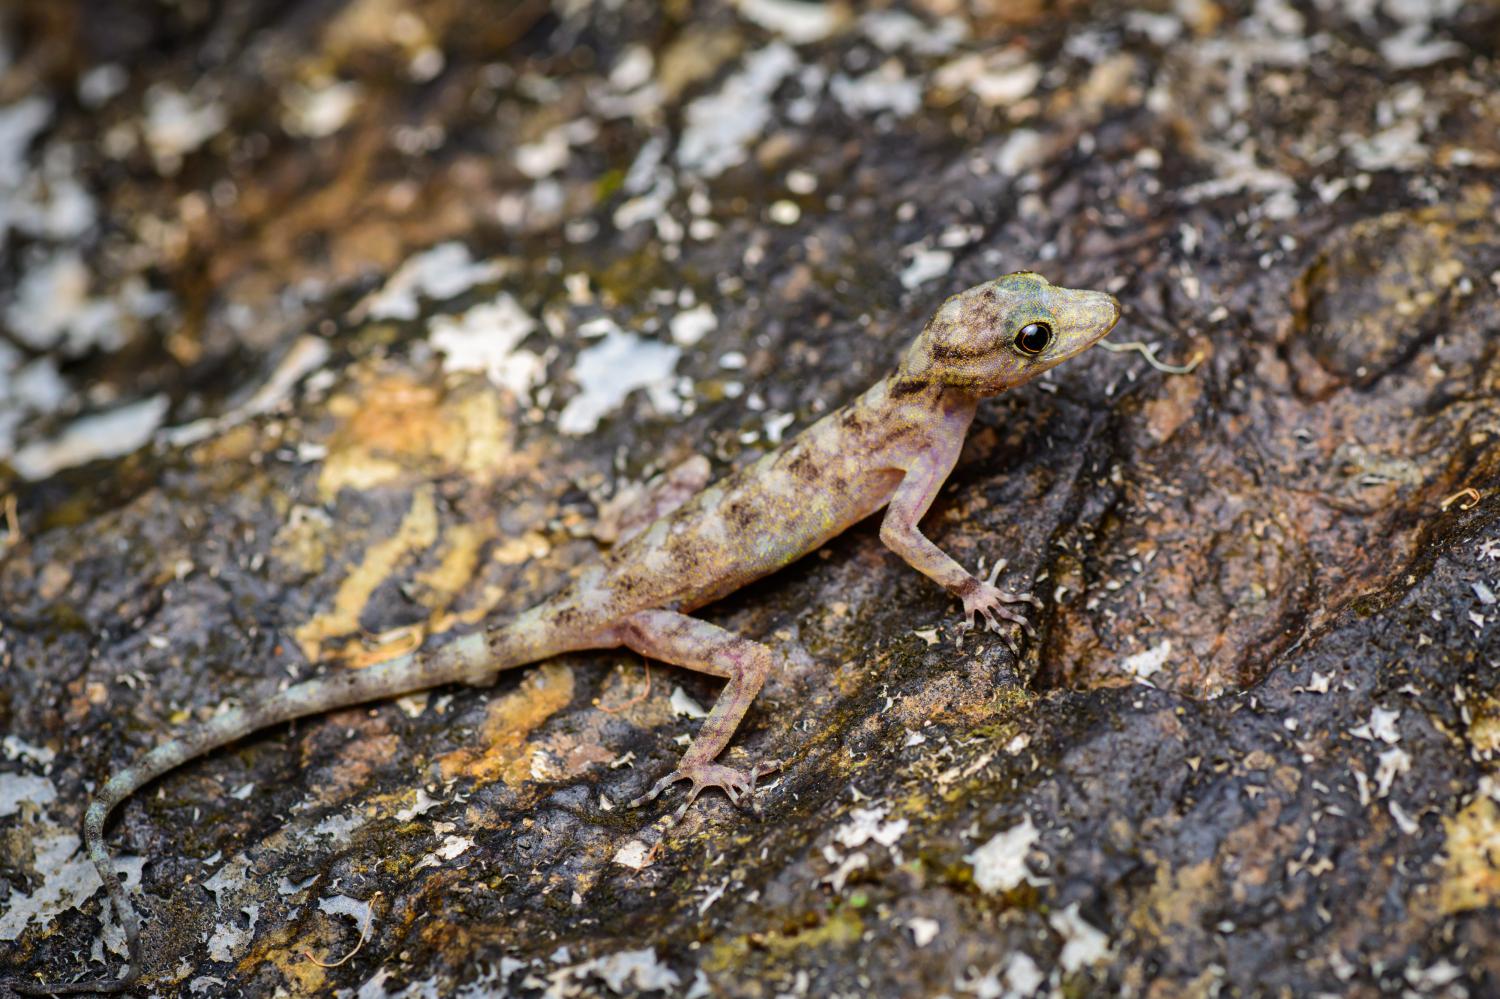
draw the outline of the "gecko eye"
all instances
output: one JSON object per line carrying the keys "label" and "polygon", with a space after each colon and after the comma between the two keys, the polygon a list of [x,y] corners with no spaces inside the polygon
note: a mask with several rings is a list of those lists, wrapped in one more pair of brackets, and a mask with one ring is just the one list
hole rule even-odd
{"label": "gecko eye", "polygon": [[1029,323],[1018,332],[1014,341],[1015,348],[1027,356],[1036,356],[1045,351],[1052,339],[1052,330],[1046,323]]}

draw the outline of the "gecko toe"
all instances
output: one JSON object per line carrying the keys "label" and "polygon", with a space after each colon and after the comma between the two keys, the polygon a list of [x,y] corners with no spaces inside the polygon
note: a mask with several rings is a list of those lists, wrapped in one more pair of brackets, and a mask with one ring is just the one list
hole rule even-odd
{"label": "gecko toe", "polygon": [[761,764],[748,771],[741,771],[718,764],[689,764],[679,768],[657,782],[651,790],[630,802],[630,807],[637,807],[656,798],[670,785],[681,780],[688,780],[691,785],[685,799],[676,810],[673,817],[673,824],[680,820],[690,806],[705,789],[716,787],[722,789],[733,805],[748,801],[754,790],[757,778],[780,764]]}
{"label": "gecko toe", "polygon": [[681,780],[687,779],[687,775],[680,771],[674,770],[656,782],[650,790],[630,801],[628,807],[635,808],[654,800],[673,784]]}
{"label": "gecko toe", "polygon": [[769,760],[758,763],[752,768],[750,780],[752,785],[762,777],[780,770],[783,765],[781,761],[777,760]]}

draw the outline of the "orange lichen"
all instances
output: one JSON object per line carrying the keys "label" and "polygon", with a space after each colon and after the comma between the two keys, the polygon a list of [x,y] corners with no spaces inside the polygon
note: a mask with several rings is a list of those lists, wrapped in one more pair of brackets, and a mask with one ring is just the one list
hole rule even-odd
{"label": "orange lichen", "polygon": [[325,442],[328,449],[317,487],[323,501],[332,501],[343,487],[363,490],[383,485],[409,483],[447,474],[462,475],[478,487],[535,468],[540,455],[515,449],[514,426],[501,407],[509,404],[484,382],[472,381],[450,392],[400,373],[356,372],[356,385],[349,392],[331,397],[326,407],[341,423]]}
{"label": "orange lichen", "polygon": [[438,760],[444,779],[465,776],[486,784],[498,780],[514,786],[533,776],[533,755],[539,748],[526,742],[529,734],[571,701],[574,691],[574,677],[570,668],[557,662],[550,662],[528,672],[517,690],[490,702],[485,722],[476,736],[475,744],[446,754]]}
{"label": "orange lichen", "polygon": [[1480,796],[1455,816],[1443,819],[1447,835],[1444,851],[1446,855],[1439,891],[1438,906],[1443,913],[1451,914],[1500,904],[1500,807],[1490,797]]}
{"label": "orange lichen", "polygon": [[308,660],[319,660],[322,656],[324,641],[330,637],[350,634],[358,629],[359,617],[374,590],[410,555],[431,546],[437,538],[437,514],[433,491],[430,487],[418,490],[413,498],[411,507],[394,535],[369,547],[362,560],[346,577],[337,591],[332,609],[315,616],[293,632]]}

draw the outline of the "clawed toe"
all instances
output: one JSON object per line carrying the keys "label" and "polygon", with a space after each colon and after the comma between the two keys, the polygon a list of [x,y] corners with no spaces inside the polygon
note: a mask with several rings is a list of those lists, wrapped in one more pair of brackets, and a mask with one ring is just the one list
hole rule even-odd
{"label": "clawed toe", "polygon": [[715,787],[722,789],[732,804],[739,805],[754,792],[756,780],[780,767],[777,761],[768,761],[756,765],[746,772],[718,764],[689,764],[678,768],[659,780],[649,791],[630,802],[630,807],[638,807],[655,798],[677,781],[690,781],[690,786],[686,797],[673,814],[673,824],[679,821],[699,795],[708,788]]}
{"label": "clawed toe", "polygon": [[1010,608],[1006,604],[1029,604],[1034,608],[1041,607],[1040,601],[1031,593],[1013,593],[1001,591],[986,580],[964,595],[965,629],[972,631],[976,626],[976,615],[982,618],[987,631],[1004,634],[1009,624],[1017,625],[1029,638],[1035,638],[1037,633],[1025,614]]}
{"label": "clawed toe", "polygon": [[752,784],[760,778],[769,774],[779,771],[782,765],[781,761],[777,760],[768,760],[757,764],[751,769],[750,777]]}
{"label": "clawed toe", "polygon": [[639,807],[659,797],[661,793],[673,784],[681,780],[688,779],[687,775],[678,770],[674,770],[656,782],[649,791],[631,800],[628,807],[634,808]]}
{"label": "clawed toe", "polygon": [[1018,626],[1031,638],[1036,638],[1036,631],[1025,615],[1008,609],[1002,606],[982,608],[981,612],[985,619],[987,630],[997,633],[1004,633],[1006,624],[1013,624]]}

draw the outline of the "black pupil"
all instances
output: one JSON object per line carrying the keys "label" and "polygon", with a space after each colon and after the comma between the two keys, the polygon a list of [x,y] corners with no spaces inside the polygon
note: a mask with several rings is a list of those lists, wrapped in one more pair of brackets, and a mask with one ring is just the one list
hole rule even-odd
{"label": "black pupil", "polygon": [[1039,354],[1046,349],[1051,337],[1051,331],[1045,324],[1031,323],[1021,329],[1016,340],[1016,344],[1023,352],[1033,355]]}

